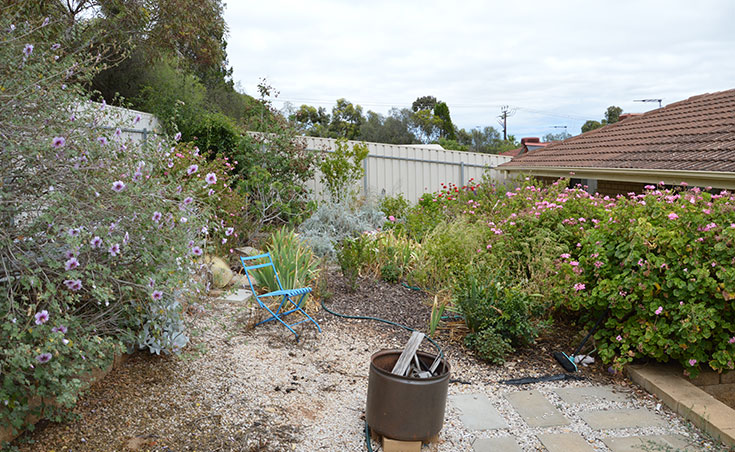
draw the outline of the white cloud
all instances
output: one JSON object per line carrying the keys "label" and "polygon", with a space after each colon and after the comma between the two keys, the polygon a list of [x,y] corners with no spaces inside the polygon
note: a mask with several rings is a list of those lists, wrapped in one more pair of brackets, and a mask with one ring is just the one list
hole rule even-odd
{"label": "white cloud", "polygon": [[608,105],[619,105],[626,111],[647,111],[656,105],[632,102],[641,98],[664,98],[664,105],[700,93],[735,88],[735,34],[729,22],[735,15],[735,2],[728,0],[688,1],[620,0],[614,3],[579,1],[452,2],[440,1],[293,1],[243,2],[234,0],[227,5],[225,16],[230,28],[228,51],[235,78],[252,95],[261,76],[281,92],[281,98],[297,106],[303,103],[328,106],[341,97],[383,114],[392,106],[407,107],[419,95],[433,95],[449,104],[453,119],[461,127],[495,125],[500,105],[519,106],[508,127],[517,137],[557,131],[550,126],[565,125],[575,134],[585,119],[600,119]]}

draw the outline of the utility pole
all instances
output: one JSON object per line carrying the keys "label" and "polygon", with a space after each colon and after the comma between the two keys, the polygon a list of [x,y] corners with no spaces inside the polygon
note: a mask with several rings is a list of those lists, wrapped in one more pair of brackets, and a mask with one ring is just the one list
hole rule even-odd
{"label": "utility pole", "polygon": [[501,115],[498,116],[498,123],[502,126],[503,130],[503,141],[507,140],[507,118],[515,113],[515,110],[512,110],[506,105],[501,107]]}

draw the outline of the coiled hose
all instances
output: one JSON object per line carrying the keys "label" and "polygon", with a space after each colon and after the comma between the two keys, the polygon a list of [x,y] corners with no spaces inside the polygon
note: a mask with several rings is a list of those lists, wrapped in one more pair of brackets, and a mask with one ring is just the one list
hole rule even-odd
{"label": "coiled hose", "polygon": [[[416,330],[401,324],[377,317],[367,316],[357,316],[338,313],[331,310],[325,306],[323,298],[321,301],[321,307],[329,314],[342,318],[364,320],[372,320],[399,327],[411,332]],[[371,445],[370,432],[367,420],[365,420],[365,439],[368,452],[374,452]],[[439,358],[441,361],[444,357],[442,349],[434,340],[427,336],[424,337],[438,350]]]}

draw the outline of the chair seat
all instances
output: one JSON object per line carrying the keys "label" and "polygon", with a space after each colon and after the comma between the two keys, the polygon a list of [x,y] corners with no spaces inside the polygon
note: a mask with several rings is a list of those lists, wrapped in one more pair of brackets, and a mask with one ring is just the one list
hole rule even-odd
{"label": "chair seat", "polygon": [[308,287],[305,288],[289,289],[281,290],[270,292],[264,294],[258,295],[259,297],[274,296],[289,295],[287,296],[299,295],[309,293],[313,290]]}

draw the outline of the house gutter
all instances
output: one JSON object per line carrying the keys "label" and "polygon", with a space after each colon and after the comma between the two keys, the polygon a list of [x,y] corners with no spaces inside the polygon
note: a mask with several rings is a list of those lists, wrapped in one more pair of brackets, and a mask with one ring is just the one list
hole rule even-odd
{"label": "house gutter", "polygon": [[705,187],[709,186],[731,190],[735,190],[735,172],[713,171],[697,171],[629,168],[600,168],[578,167],[536,167],[518,166],[506,167],[500,166],[495,169],[505,172],[508,176],[521,173],[532,176],[560,177],[567,177],[574,176],[575,178],[619,181],[654,184],[662,181],[667,185],[679,185],[684,182],[691,186]]}

